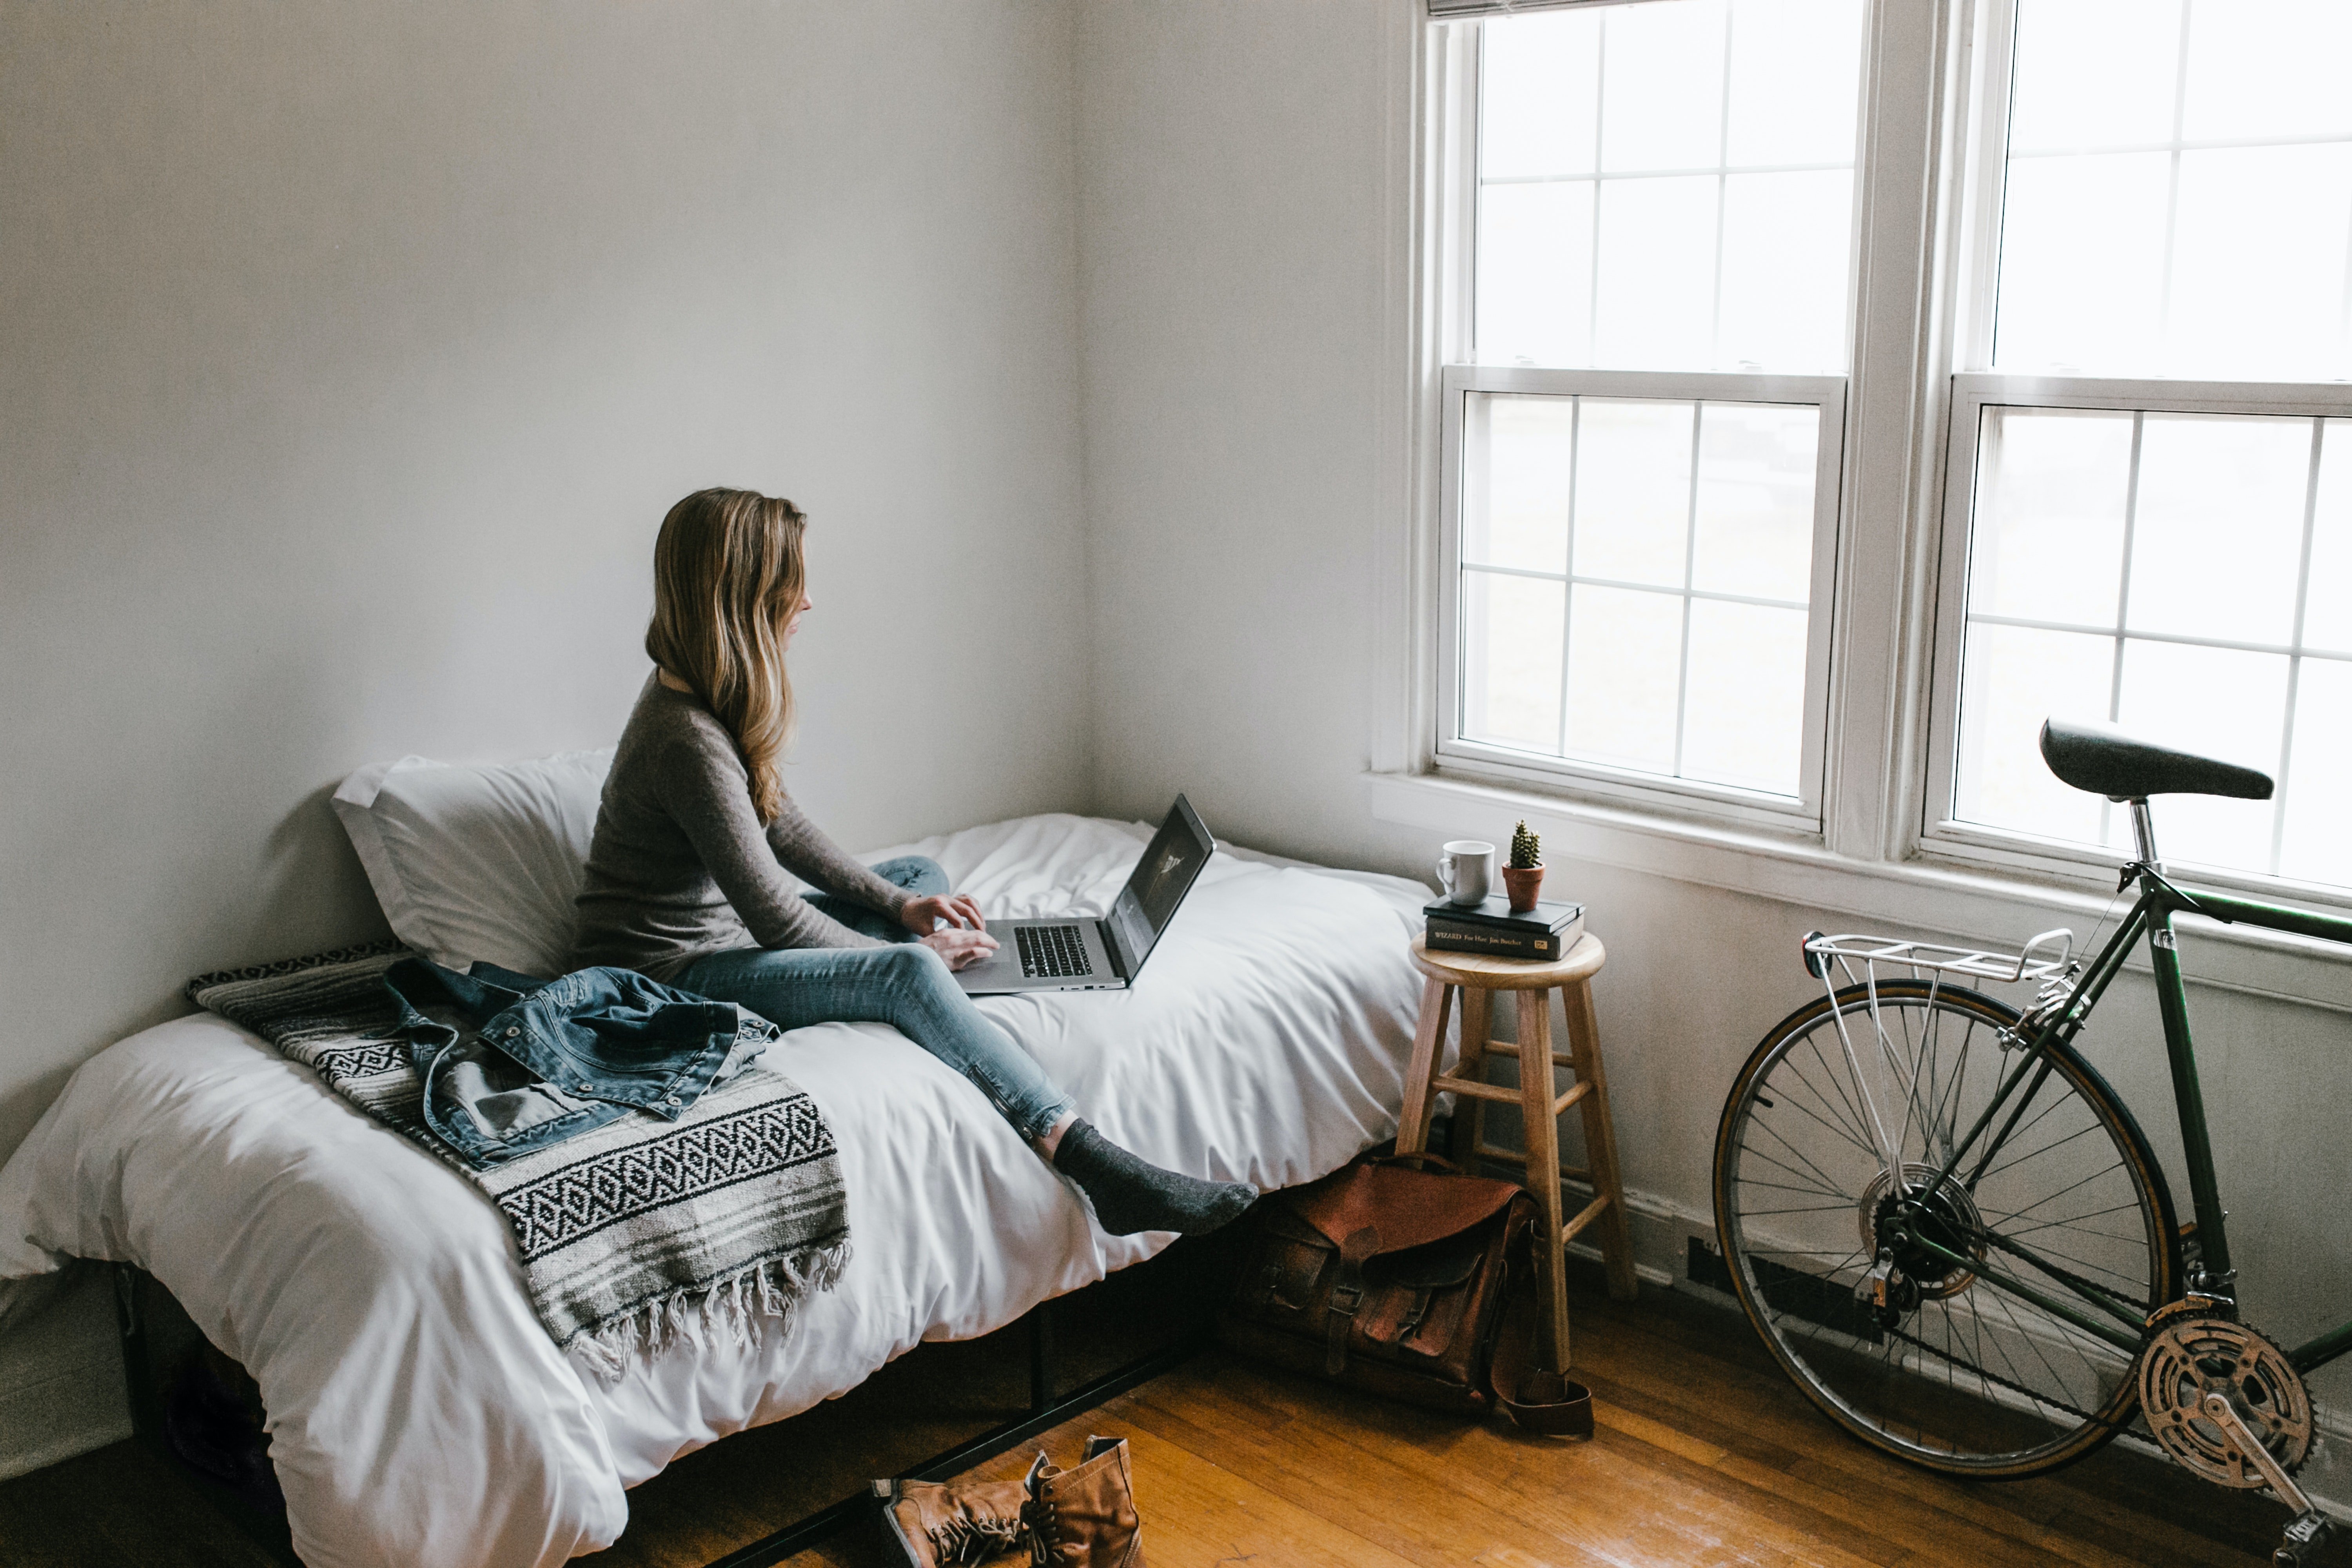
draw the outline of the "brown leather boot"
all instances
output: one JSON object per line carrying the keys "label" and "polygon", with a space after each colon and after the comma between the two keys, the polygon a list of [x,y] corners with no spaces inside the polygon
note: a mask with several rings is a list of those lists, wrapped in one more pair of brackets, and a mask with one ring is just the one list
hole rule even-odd
{"label": "brown leather boot", "polygon": [[1035,1568],[1146,1568],[1139,1539],[1139,1521],[1133,1500],[1128,1445],[1124,1439],[1093,1436],[1088,1441],[1082,1464],[1067,1472],[1054,1468],[1041,1451],[1027,1475],[1028,1505],[1024,1516]]}
{"label": "brown leather boot", "polygon": [[872,1486],[884,1503],[885,1536],[908,1568],[957,1568],[986,1563],[1024,1547],[1024,1514],[1028,1494],[1024,1481],[942,1485],[917,1480],[876,1480]]}

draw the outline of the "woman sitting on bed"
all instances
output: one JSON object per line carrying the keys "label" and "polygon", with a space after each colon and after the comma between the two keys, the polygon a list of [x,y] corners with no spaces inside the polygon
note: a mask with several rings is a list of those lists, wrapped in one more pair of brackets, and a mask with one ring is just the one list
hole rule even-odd
{"label": "woman sitting on bed", "polygon": [[[781,785],[780,767],[793,713],[783,654],[805,610],[804,516],[785,500],[715,488],[683,499],[666,516],[655,547],[655,613],[645,644],[656,667],[637,698],[604,789],[579,902],[581,929],[570,968],[604,964],[634,969],[681,989],[744,1006],[786,1030],[834,1020],[887,1022],[971,1081],[1035,1148],[1087,1193],[1106,1232],[1209,1231],[1237,1216],[1256,1194],[1248,1184],[1207,1182],[1159,1168],[1121,1149],[1072,1112],[1072,1102],[1017,1044],[976,1008],[948,974],[994,950],[974,900],[950,893],[945,874],[930,860],[908,857],[868,869],[844,854],[796,808]],[[784,878],[784,868],[826,891],[802,897]]]}

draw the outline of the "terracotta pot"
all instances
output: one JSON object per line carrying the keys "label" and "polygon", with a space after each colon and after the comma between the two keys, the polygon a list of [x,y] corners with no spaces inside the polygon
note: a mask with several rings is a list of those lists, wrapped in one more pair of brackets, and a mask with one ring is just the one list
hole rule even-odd
{"label": "terracotta pot", "polygon": [[1509,908],[1513,913],[1525,913],[1536,908],[1544,874],[1544,867],[1538,865],[1531,868],[1505,867],[1501,872],[1508,893]]}

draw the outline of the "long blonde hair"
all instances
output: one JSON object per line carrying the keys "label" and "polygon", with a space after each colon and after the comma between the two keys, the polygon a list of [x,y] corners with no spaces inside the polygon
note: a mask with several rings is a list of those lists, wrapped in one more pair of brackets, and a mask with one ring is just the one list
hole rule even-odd
{"label": "long blonde hair", "polygon": [[655,546],[655,609],[644,646],[656,664],[686,684],[731,734],[745,763],[754,808],[762,823],[772,821],[783,805],[780,763],[793,726],[793,699],[785,664],[784,628],[801,605],[806,580],[803,542],[807,519],[788,500],[743,490],[710,488],[689,495],[669,509]]}

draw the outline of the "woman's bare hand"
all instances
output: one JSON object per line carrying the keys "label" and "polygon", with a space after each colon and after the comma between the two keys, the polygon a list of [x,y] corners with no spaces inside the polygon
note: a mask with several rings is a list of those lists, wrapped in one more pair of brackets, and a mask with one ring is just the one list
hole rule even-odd
{"label": "woman's bare hand", "polygon": [[944,923],[947,928],[977,931],[983,929],[984,923],[979,906],[969,895],[927,895],[909,899],[900,910],[899,918],[905,926],[919,937],[929,937]]}
{"label": "woman's bare hand", "polygon": [[994,952],[999,944],[982,930],[944,929],[921,937],[920,942],[939,954],[952,971],[970,966]]}

